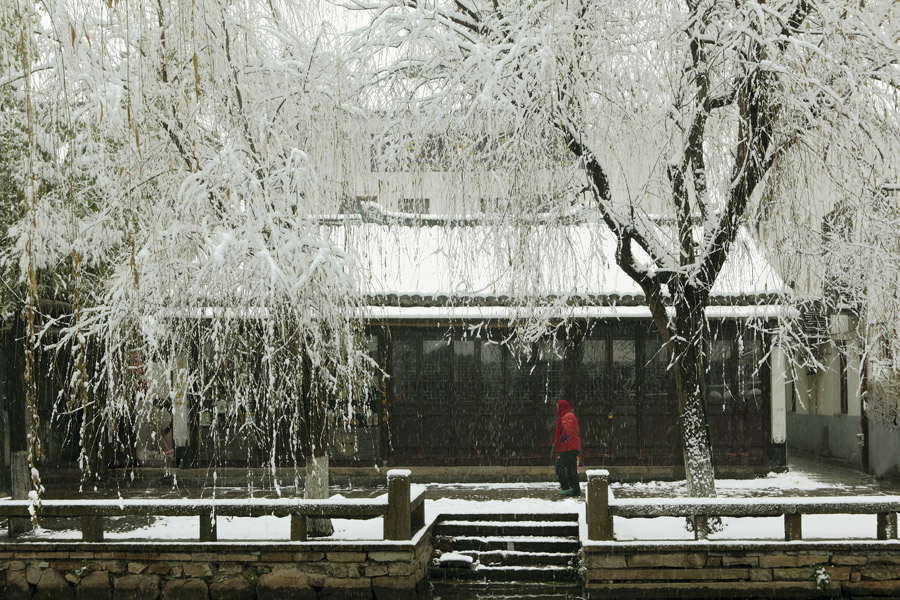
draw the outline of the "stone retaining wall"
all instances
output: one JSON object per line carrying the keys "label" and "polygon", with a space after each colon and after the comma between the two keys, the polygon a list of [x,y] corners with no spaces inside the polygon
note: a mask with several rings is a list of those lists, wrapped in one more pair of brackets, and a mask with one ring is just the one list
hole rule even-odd
{"label": "stone retaining wall", "polygon": [[279,600],[286,598],[309,600],[413,600],[423,584],[432,550],[430,530],[423,530],[410,542],[322,542],[318,543],[224,542],[190,543],[181,542],[75,543],[22,542],[0,544],[0,598],[7,600]]}
{"label": "stone retaining wall", "polygon": [[798,598],[873,596],[900,597],[900,541],[833,542],[697,542],[675,543],[586,542],[582,549],[582,562],[587,597],[592,599],[607,598],[743,597]]}

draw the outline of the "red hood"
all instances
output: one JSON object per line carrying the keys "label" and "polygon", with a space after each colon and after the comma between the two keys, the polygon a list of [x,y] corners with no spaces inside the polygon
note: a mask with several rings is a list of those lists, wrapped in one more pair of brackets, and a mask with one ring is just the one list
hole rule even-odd
{"label": "red hood", "polygon": [[572,411],[570,404],[565,400],[559,400],[558,405],[558,417],[563,415],[568,412]]}

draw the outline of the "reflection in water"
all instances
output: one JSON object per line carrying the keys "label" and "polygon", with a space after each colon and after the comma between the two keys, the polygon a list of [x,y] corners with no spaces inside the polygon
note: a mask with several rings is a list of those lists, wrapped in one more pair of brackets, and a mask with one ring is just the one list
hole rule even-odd
{"label": "reflection in water", "polygon": [[465,584],[443,584],[432,586],[419,596],[419,600],[479,600],[484,599],[501,600],[580,600],[586,596],[580,584],[542,583],[530,583],[500,582],[492,583],[480,582]]}

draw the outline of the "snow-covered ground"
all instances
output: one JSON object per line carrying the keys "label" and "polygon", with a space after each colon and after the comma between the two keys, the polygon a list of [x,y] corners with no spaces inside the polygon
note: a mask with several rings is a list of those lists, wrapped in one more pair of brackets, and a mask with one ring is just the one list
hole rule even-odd
{"label": "snow-covered ground", "polygon": [[[467,513],[483,513],[584,511],[584,498],[556,498],[556,485],[548,483],[451,484],[431,484],[427,486],[426,517],[428,521],[440,514]],[[867,481],[793,468],[787,472],[749,480],[717,480],[719,496],[739,498],[757,497],[878,495],[882,492],[867,485]],[[876,515],[810,515],[803,518],[803,539],[847,539],[876,537]],[[141,526],[118,526],[111,522],[105,537],[110,540],[146,539],[169,540],[198,538],[199,525],[197,517],[159,517]],[[290,519],[273,517],[241,518],[220,517],[218,521],[219,540],[288,540],[290,535]],[[685,528],[684,518],[625,519],[616,517],[614,524],[617,540],[691,540],[694,535]],[[784,535],[783,519],[779,517],[760,518],[723,518],[724,529],[712,535],[710,539],[780,540]],[[651,481],[642,483],[614,483],[610,486],[617,497],[670,497],[685,496],[684,482]],[[382,519],[365,520],[333,519],[335,533],[332,540],[373,540],[382,538]],[[80,530],[38,528],[28,539],[80,539]]]}

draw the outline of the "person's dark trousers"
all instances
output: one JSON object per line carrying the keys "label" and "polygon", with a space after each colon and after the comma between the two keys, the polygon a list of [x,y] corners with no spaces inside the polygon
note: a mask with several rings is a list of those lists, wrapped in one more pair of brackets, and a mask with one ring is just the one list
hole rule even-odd
{"label": "person's dark trousers", "polygon": [[580,491],[577,469],[577,460],[578,450],[572,450],[561,453],[558,458],[556,464],[556,470],[560,485],[562,490],[574,489]]}

